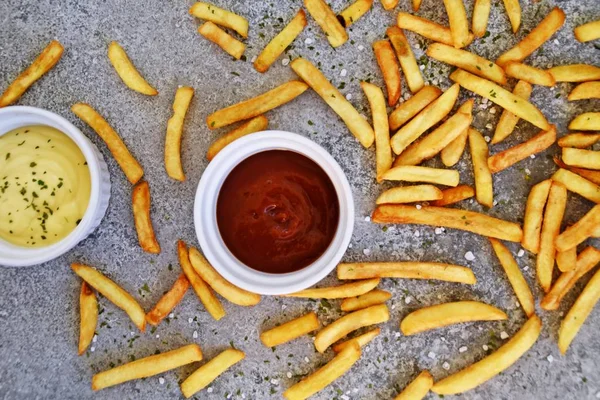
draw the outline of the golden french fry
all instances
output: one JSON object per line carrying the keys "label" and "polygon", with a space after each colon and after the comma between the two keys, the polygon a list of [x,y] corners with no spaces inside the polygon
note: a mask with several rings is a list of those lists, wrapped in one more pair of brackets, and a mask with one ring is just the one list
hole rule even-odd
{"label": "golden french fry", "polygon": [[449,264],[430,262],[380,262],[376,263],[342,263],[337,266],[337,275],[339,280],[350,279],[365,279],[377,277],[382,278],[425,279],[431,279],[452,282],[470,284],[476,283],[476,278],[472,271],[468,268]]}
{"label": "golden french fry", "polygon": [[514,242],[520,242],[522,238],[522,232],[521,228],[518,224],[495,218],[476,212],[458,209],[429,206],[424,206],[420,209],[416,209],[414,206],[396,205],[379,205],[374,211],[371,219],[373,223],[402,224],[417,224],[433,226],[440,226],[468,231],[484,236],[491,237]]}
{"label": "golden french fry", "polygon": [[203,281],[210,285],[214,291],[232,303],[242,306],[252,306],[257,304],[261,301],[261,296],[257,294],[249,292],[234,285],[229,282],[222,277],[208,262],[200,253],[197,249],[192,247],[189,252],[189,258],[193,268]]}
{"label": "golden french fry", "polygon": [[551,126],[541,112],[532,104],[528,101],[512,93],[491,81],[479,77],[459,69],[450,74],[450,79],[458,83],[464,88],[484,97],[521,118],[530,122],[541,129],[548,130]]}
{"label": "golden french fry", "polygon": [[341,21],[344,28],[348,28],[365,14],[372,6],[373,0],[357,0],[350,5],[339,14],[339,17],[341,17]]}
{"label": "golden french fry", "polygon": [[455,187],[443,190],[442,193],[442,198],[431,203],[431,205],[440,207],[453,204],[472,197],[476,194],[473,188],[467,185],[459,185]]}
{"label": "golden french fry", "polygon": [[[409,42],[401,29],[396,26],[386,29],[386,34],[395,50],[398,59],[403,70],[408,87],[412,93],[420,92],[424,85],[424,81],[422,73],[419,67]],[[438,97],[442,93],[438,89],[438,94],[434,98]]]}
{"label": "golden french fry", "polygon": [[523,60],[540,47],[555,33],[561,28],[565,20],[565,14],[559,7],[554,7],[548,15],[524,38],[516,45],[501,55],[496,61],[498,65],[503,66],[510,61],[515,61],[519,62]]}
{"label": "golden french fry", "polygon": [[363,334],[339,343],[333,346],[332,348],[334,352],[338,353],[347,347],[356,344],[362,348],[380,334],[382,328],[376,328],[371,330],[370,330]]}
{"label": "golden french fry", "polygon": [[521,21],[521,8],[518,0],[503,0],[511,25],[513,33],[515,33],[518,31]]}
{"label": "golden french fry", "polygon": [[441,90],[433,86],[425,86],[408,100],[400,104],[389,116],[389,121],[390,129],[395,130],[403,125],[420,112],[435,100],[442,94]]}
{"label": "golden french fry", "polygon": [[[511,134],[519,121],[519,117],[505,109],[502,113],[496,127],[494,135],[491,142],[493,144],[499,143]],[[512,93],[516,96],[520,97],[525,100],[528,101],[532,91],[532,87],[529,83],[522,80],[519,80],[515,86]]]}
{"label": "golden french fry", "polygon": [[373,43],[373,49],[386,86],[388,98],[388,104],[391,108],[397,103],[401,93],[401,81],[399,65],[393,48],[388,40],[380,40]]}
{"label": "golden french fry", "polygon": [[405,181],[410,182],[424,182],[440,184],[450,186],[457,186],[459,182],[459,173],[455,170],[440,169],[418,166],[398,166],[392,168],[382,175],[383,180]]}
{"label": "golden french fry", "polygon": [[297,37],[303,30],[307,23],[306,18],[305,11],[301,8],[291,21],[285,26],[283,30],[274,37],[261,52],[254,62],[254,66],[256,70],[262,73],[266,72],[269,68],[279,57],[285,50]]}
{"label": "golden french fry", "polygon": [[518,300],[527,316],[530,317],[535,314],[535,303],[533,295],[530,288],[513,256],[503,243],[495,239],[489,238],[495,253],[499,260],[513,289]]}
{"label": "golden french fry", "polygon": [[180,386],[184,397],[188,398],[190,397],[207,386],[228,369],[232,366],[245,358],[245,354],[240,350],[229,348],[218,355],[193,372],[190,376],[183,381]]}
{"label": "golden french fry", "polygon": [[181,181],[185,181],[185,175],[181,163],[181,139],[183,132],[183,125],[184,119],[194,94],[194,89],[190,87],[179,87],[176,92],[173,107],[173,116],[168,120],[167,127],[167,131],[165,141],[165,168],[169,176],[174,179]]}
{"label": "golden french fry", "polygon": [[24,70],[9,86],[0,97],[0,108],[10,105],[17,101],[27,90],[31,86],[58,63],[63,53],[64,49],[60,42],[53,40],[44,49],[33,62],[33,63]]}
{"label": "golden french fry", "polygon": [[223,30],[211,21],[207,21],[198,28],[198,32],[207,39],[216,44],[233,57],[237,59],[240,59],[245,51],[246,45],[233,37]]}
{"label": "golden french fry", "polygon": [[571,101],[579,100],[596,98],[600,98],[600,81],[596,81],[594,82],[584,82],[579,84],[572,90],[568,96],[568,100]]}
{"label": "golden french fry", "polygon": [[260,115],[270,110],[289,102],[306,91],[308,87],[305,83],[298,81],[292,80],[253,98],[233,105],[214,112],[207,117],[207,124],[210,129],[216,129],[240,121],[252,118]]}
{"label": "golden french fry", "polygon": [[468,137],[468,133],[469,129],[467,128],[456,138],[445,147],[444,147],[440,153],[440,158],[443,164],[447,167],[451,167],[455,165],[460,159],[465,149]]}
{"label": "golden french fry", "polygon": [[114,282],[98,271],[88,266],[81,264],[73,263],[71,267],[75,273],[79,276],[88,284],[95,289],[119,308],[125,311],[140,331],[144,332],[146,324],[144,309],[139,304],[130,294],[120,287]]}
{"label": "golden french fry", "polygon": [[391,188],[382,193],[376,200],[376,204],[387,204],[410,203],[424,201],[438,200],[443,198],[442,191],[433,185],[414,185],[412,186],[407,186]]}
{"label": "golden french fry", "polygon": [[304,0],[304,5],[317,24],[319,25],[325,34],[331,46],[335,48],[340,46],[348,40],[348,34],[335,15],[324,0]]}
{"label": "golden french fry", "polygon": [[156,239],[150,215],[151,202],[149,185],[146,181],[142,181],[133,188],[132,195],[132,206],[134,221],[140,247],[145,251],[149,253],[160,254],[160,246]]}
{"label": "golden french fry", "polygon": [[106,144],[111,153],[125,174],[131,184],[136,184],[139,180],[143,176],[144,172],[141,166],[128,149],[120,137],[102,116],[88,104],[82,103],[76,103],[71,108],[72,112],[90,126]]}
{"label": "golden french fry", "polygon": [[[562,162],[556,155],[553,159],[556,165],[562,169],[566,169],[573,173],[582,177],[594,184],[600,185],[600,171],[589,170],[581,168],[573,167],[568,166]],[[568,186],[566,187],[571,190]]]}
{"label": "golden french fry", "polygon": [[577,262],[577,249],[578,248],[574,247],[570,249],[565,251],[558,251],[556,255],[556,260],[558,268],[562,272],[566,272],[575,269]]}
{"label": "golden french fry", "polygon": [[[579,148],[583,149],[591,146],[600,140],[600,133],[596,134],[588,133],[579,133],[575,132],[564,136],[558,139],[557,143],[560,147],[573,148]],[[569,166],[564,167],[569,169]]]}
{"label": "golden french fry", "polygon": [[576,193],[589,200],[596,203],[600,203],[600,186],[568,170],[561,168],[552,176],[552,180],[561,183],[570,191]]}
{"label": "golden french fry", "polygon": [[370,147],[374,140],[374,132],[371,127],[352,105],[327,79],[312,63],[302,58],[296,58],[290,65],[293,70],[297,74],[332,108],[334,112],[340,116],[351,132],[360,142],[365,147]]}
{"label": "golden french fry", "polygon": [[375,288],[380,282],[380,278],[371,278],[373,279],[362,280],[337,286],[311,289],[306,289],[292,294],[284,295],[284,297],[317,298],[321,298],[334,299],[358,296],[368,292]]}
{"label": "golden french fry", "polygon": [[600,225],[600,205],[596,205],[578,221],[557,236],[555,240],[555,244],[557,251],[566,251],[578,245],[593,235],[596,230]]}
{"label": "golden french fry", "polygon": [[488,21],[491,8],[491,0],[475,0],[473,11],[472,20],[472,28],[473,32],[476,37],[483,37],[487,29]]}
{"label": "golden french fry", "polygon": [[366,293],[355,297],[347,298],[342,301],[340,306],[342,311],[347,312],[354,311],[366,308],[375,305],[384,303],[391,298],[391,293],[386,291],[377,289],[374,289]]}
{"label": "golden french fry", "polygon": [[[399,12],[397,18],[397,23],[398,27],[414,32],[435,42],[443,43],[452,46],[454,45],[452,34],[450,29],[427,19],[423,18],[404,12]],[[463,47],[468,46],[474,38],[474,35],[470,34],[469,35],[466,42]]]}
{"label": "golden french fry", "polygon": [[220,137],[211,144],[207,152],[207,159],[210,161],[224,148],[231,143],[240,138],[249,134],[262,131],[266,129],[268,125],[268,120],[264,115],[260,115],[245,122],[238,127]]}
{"label": "golden french fry", "polygon": [[487,144],[481,133],[471,127],[469,130],[469,142],[474,174],[476,198],[479,203],[489,208],[493,207],[493,186],[492,175],[487,163],[489,152]]}
{"label": "golden french fry", "polygon": [[454,47],[441,43],[432,43],[427,49],[426,54],[431,57],[437,60],[457,67],[474,74],[501,84],[506,84],[506,75],[504,70],[493,62],[468,51],[454,48]]}
{"label": "golden french fry", "polygon": [[524,142],[519,144],[499,153],[495,154],[488,158],[488,163],[491,173],[497,173],[533,155],[545,150],[551,146],[556,140],[556,127],[551,124],[549,129],[540,131],[537,135]]}
{"label": "golden french fry", "polygon": [[562,150],[562,160],[566,165],[578,167],[595,170],[600,170],[600,153],[596,151],[581,149],[564,147]]}
{"label": "golden french fry", "polygon": [[79,300],[80,308],[80,329],[78,350],[78,354],[81,355],[85,352],[94,337],[97,324],[98,314],[98,304],[96,296],[93,291],[84,280],[82,283]]}
{"label": "golden french fry", "polygon": [[126,85],[131,89],[145,95],[154,96],[158,94],[157,90],[148,83],[135,67],[124,50],[117,42],[114,41],[109,44],[108,53],[108,58],[119,76]]}
{"label": "golden french fry", "polygon": [[288,400],[304,400],[323,389],[348,371],[360,357],[361,353],[360,347],[354,342],[342,350],[330,361],[318,370],[289,388],[283,393],[283,397]]}
{"label": "golden french fry", "polygon": [[169,291],[164,294],[151,311],[146,314],[146,321],[153,326],[157,326],[180,302],[190,286],[190,282],[184,273],[181,273]]}
{"label": "golden french fry", "polygon": [[490,355],[458,372],[451,375],[435,383],[431,390],[435,393],[443,395],[453,394],[465,392],[478,386],[502,372],[513,364],[526,352],[530,349],[537,340],[540,334],[542,326],[542,322],[538,316],[533,315],[513,337],[496,351]]}
{"label": "golden french fry", "polygon": [[574,30],[574,35],[576,39],[580,42],[586,42],[594,40],[600,38],[600,20],[592,21],[588,23],[578,26]]}
{"label": "golden french fry", "polygon": [[535,254],[538,254],[540,243],[540,234],[542,225],[544,208],[546,204],[552,182],[552,180],[548,179],[533,186],[529,194],[526,205],[523,228],[523,237],[521,244],[523,248]]}
{"label": "golden french fry", "polygon": [[425,307],[412,312],[402,319],[400,329],[405,336],[413,335],[418,333],[451,325],[461,323],[477,321],[483,321],[504,320],[508,318],[504,312],[495,307],[476,301],[458,301]]}
{"label": "golden french fry", "polygon": [[399,0],[381,0],[382,6],[383,6],[385,10],[390,10],[396,7],[399,2]]}
{"label": "golden french fry", "polygon": [[190,8],[189,13],[195,17],[209,21],[221,26],[232,29],[246,39],[248,35],[248,27],[249,25],[247,19],[234,13],[220,8],[208,3],[202,2],[197,2]]}
{"label": "golden french fry", "polygon": [[377,181],[380,182],[384,173],[391,168],[392,162],[392,152],[390,142],[389,126],[386,105],[382,90],[378,87],[372,84],[365,82],[361,82],[361,86],[369,102],[373,120],[373,126],[375,134],[376,156],[376,165]]}
{"label": "golden french fry", "polygon": [[585,131],[589,130],[600,131],[600,112],[587,112],[579,115],[570,122],[568,128],[572,130],[581,130]]}
{"label": "golden french fry", "polygon": [[600,67],[598,67],[586,64],[573,64],[569,65],[557,66],[548,70],[557,82],[582,82],[598,80],[600,79]]}
{"label": "golden french fry", "polygon": [[419,10],[422,0],[412,0],[413,10],[415,12],[419,11]]}
{"label": "golden french fry", "polygon": [[363,327],[388,321],[389,317],[389,312],[388,307],[384,304],[380,304],[360,310],[345,315],[328,325],[318,332],[314,341],[315,348],[321,353],[325,352],[329,346],[337,341],[351,332]]}
{"label": "golden french fry", "polygon": [[457,48],[462,48],[468,45],[469,41],[469,29],[467,16],[463,0],[443,0],[449,20],[450,29],[454,47]]}
{"label": "golden french fry", "polygon": [[567,191],[565,186],[558,182],[553,182],[550,189],[546,206],[540,237],[540,243],[536,266],[538,280],[542,288],[545,292],[549,292],[552,282],[552,277],[554,268],[556,251],[555,241],[560,232],[560,228],[565,210],[567,198]]}
{"label": "golden french fry", "polygon": [[269,330],[265,331],[260,334],[260,339],[266,347],[274,347],[292,340],[316,330],[320,328],[320,323],[317,316],[313,311],[302,316],[282,324]]}
{"label": "golden french fry", "polygon": [[537,68],[519,62],[511,61],[504,64],[504,70],[508,76],[533,84],[550,87],[554,86],[556,83],[554,76],[548,71]]}
{"label": "golden french fry", "polygon": [[428,394],[434,383],[432,375],[427,371],[422,371],[410,384],[406,386],[404,390],[398,395],[393,400],[421,400]]}

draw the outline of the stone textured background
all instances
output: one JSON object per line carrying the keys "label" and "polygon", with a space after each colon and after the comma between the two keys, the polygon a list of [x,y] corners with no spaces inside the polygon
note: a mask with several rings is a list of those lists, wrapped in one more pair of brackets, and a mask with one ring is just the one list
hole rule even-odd
{"label": "stone textured background", "polygon": [[[99,229],[68,254],[44,266],[0,270],[0,399],[149,399],[182,398],[177,383],[198,366],[194,364],[165,374],[93,393],[89,385],[93,374],[130,360],[197,341],[209,359],[232,343],[247,353],[247,358],[219,378],[196,398],[281,399],[281,392],[333,356],[316,354],[309,336],[271,350],[258,342],[259,331],[314,309],[325,323],[339,317],[339,302],[319,302],[265,297],[258,307],[246,309],[224,302],[227,316],[217,324],[207,313],[192,292],[188,293],[170,321],[162,323],[153,333],[140,334],[124,314],[103,298],[95,350],[77,357],[79,281],[68,265],[75,261],[92,264],[136,296],[144,308],[149,310],[180,274],[175,251],[177,238],[197,246],[192,219],[193,197],[206,163],[205,154],[209,144],[225,130],[210,132],[204,122],[208,113],[266,91],[296,76],[280,59],[265,75],[255,72],[250,61],[301,6],[300,0],[266,2],[215,0],[216,4],[244,15],[251,21],[246,62],[234,60],[195,32],[200,23],[187,13],[192,1],[143,1],[5,0],[0,3],[0,91],[52,40],[57,37],[67,49],[59,65],[21,97],[20,104],[46,108],[71,120],[99,147],[108,162],[113,186],[110,208]],[[423,369],[429,369],[437,380],[485,356],[484,344],[493,349],[502,343],[501,332],[513,335],[526,319],[485,237],[453,230],[436,236],[433,228],[413,226],[383,228],[368,221],[376,196],[391,184],[379,185],[374,180],[374,149],[364,150],[332,111],[310,90],[292,102],[267,114],[271,128],[299,132],[325,147],[343,167],[351,183],[356,201],[356,227],[346,261],[429,260],[457,263],[471,267],[479,280],[475,286],[407,280],[385,280],[381,286],[394,294],[390,304],[392,317],[350,372],[313,398],[318,399],[390,399]],[[538,310],[544,322],[543,334],[531,351],[513,367],[491,381],[461,396],[466,399],[591,399],[600,397],[600,313],[595,309],[564,358],[560,356],[556,344],[559,319],[583,287],[581,283],[567,297],[559,312],[548,313]],[[395,12],[385,12],[377,0],[372,10],[349,29],[350,42],[334,51],[312,19],[285,57],[302,56],[321,64],[325,75],[352,97],[351,102],[366,115],[370,114],[358,81],[366,79],[383,84],[370,46],[395,20]],[[517,37],[513,35],[501,1],[493,0],[488,38],[476,41],[470,49],[492,60],[516,42],[556,4],[565,10],[568,18],[562,30],[527,62],[544,68],[572,62],[600,63],[598,43],[578,44],[572,36],[573,26],[600,18],[599,0],[540,1],[522,0],[523,22]],[[69,111],[71,104],[85,100],[100,111],[115,128],[144,167],[153,194],[152,215],[163,253],[157,256],[144,253],[138,245],[130,209],[131,187],[97,135]],[[397,330],[401,318],[418,307],[459,299],[475,299],[493,304],[508,312],[510,320],[457,326],[405,338]],[[521,222],[525,200],[530,187],[554,171],[550,156],[559,150],[555,147],[494,177],[496,204],[488,214]],[[183,160],[188,180],[182,184],[169,179],[163,168],[163,139],[177,85],[191,85],[197,90],[184,127]],[[532,100],[564,134],[569,120],[582,111],[600,110],[600,101],[566,102],[572,84],[559,84],[553,89],[534,87]],[[153,98],[134,93],[120,81],[105,55],[111,40],[118,40],[160,95]],[[502,109],[496,107],[481,108],[480,98],[476,99],[474,126],[490,137]],[[430,60],[424,71],[428,82],[447,88],[449,67]],[[515,133],[503,144],[491,148],[492,153],[531,137],[537,130],[521,120]],[[424,0],[420,14],[447,25],[444,8],[440,0]],[[592,205],[570,193],[566,223],[572,223]],[[534,278],[535,259],[527,253],[517,260],[539,300],[540,292]],[[463,182],[472,184],[470,157],[466,154],[458,165]],[[425,41],[408,32],[418,58],[422,56]],[[332,0],[333,10],[341,11],[349,1]],[[466,201],[459,206],[480,211],[478,203]],[[401,0],[397,9],[410,10],[409,0]],[[463,255],[473,251],[476,260],[468,262]],[[510,243],[514,255],[520,248]]]}

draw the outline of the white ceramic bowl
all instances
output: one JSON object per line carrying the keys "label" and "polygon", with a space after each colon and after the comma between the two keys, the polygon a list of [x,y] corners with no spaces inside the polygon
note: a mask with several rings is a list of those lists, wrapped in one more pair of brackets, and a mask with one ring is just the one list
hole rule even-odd
{"label": "white ceramic bowl", "polygon": [[80,223],[70,234],[60,241],[49,246],[38,248],[29,248],[16,246],[0,239],[0,265],[14,267],[36,265],[56,258],[70,250],[89,235],[100,223],[107,209],[110,196],[110,176],[105,162],[102,155],[91,141],[77,128],[64,118],[51,112],[37,108],[21,106],[13,106],[0,109],[0,136],[19,127],[34,125],[44,125],[52,127],[64,133],[74,141],[82,152],[88,164],[91,178],[91,191],[88,207]]}
{"label": "white ceramic bowl", "polygon": [[[286,294],[305,289],[317,283],[331,272],[339,262],[344,254],[350,241],[354,224],[354,203],[349,183],[341,168],[329,153],[312,141],[297,134],[281,131],[265,131],[246,136],[235,141],[223,149],[210,163],[204,172],[197,190],[194,208],[194,223],[199,242],[206,258],[225,279],[238,286],[251,292],[268,295]],[[309,158],[318,164],[327,174],[331,180],[337,193],[339,204],[339,221],[335,235],[330,245],[320,258],[301,270],[283,274],[270,274],[255,270],[243,264],[231,253],[223,241],[218,228],[216,216],[217,199],[223,182],[235,166],[251,155],[268,150],[287,150],[296,152]]]}

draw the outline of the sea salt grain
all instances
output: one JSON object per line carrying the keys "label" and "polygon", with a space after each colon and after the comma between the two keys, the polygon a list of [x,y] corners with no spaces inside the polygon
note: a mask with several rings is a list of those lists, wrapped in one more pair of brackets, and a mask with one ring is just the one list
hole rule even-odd
{"label": "sea salt grain", "polygon": [[348,400],[351,398],[346,395],[343,395],[339,397],[341,398],[339,399],[344,400]]}
{"label": "sea salt grain", "polygon": [[429,352],[428,355],[429,358],[434,359],[435,359],[436,355],[434,352]]}
{"label": "sea salt grain", "polygon": [[91,352],[94,352],[95,351],[95,347],[93,345],[90,349]]}
{"label": "sea salt grain", "polygon": [[[173,319],[175,315],[173,314],[175,313],[170,313],[169,316],[169,318]],[[133,335],[133,332],[132,333]]]}
{"label": "sea salt grain", "polygon": [[504,331],[502,331],[500,335],[501,339],[505,340],[506,339],[510,336]]}
{"label": "sea salt grain", "polygon": [[442,366],[445,370],[449,370],[450,366],[451,365],[447,362],[444,362],[442,365]]}
{"label": "sea salt grain", "polygon": [[552,363],[553,361],[553,357],[554,356],[550,355],[547,357],[548,362]]}
{"label": "sea salt grain", "polygon": [[465,253],[465,259],[469,261],[473,261],[475,258],[474,254],[470,251],[469,251]]}
{"label": "sea salt grain", "polygon": [[419,68],[421,71],[425,69],[425,66],[424,65],[420,65]]}
{"label": "sea salt grain", "polygon": [[286,374],[287,378],[292,378],[292,373],[291,372],[287,372]]}
{"label": "sea salt grain", "polygon": [[309,44],[311,44],[315,41],[311,38],[306,38],[304,42],[308,45]]}
{"label": "sea salt grain", "polygon": [[522,257],[525,253],[526,252],[522,249],[520,249],[517,254],[518,257]]}
{"label": "sea salt grain", "polygon": [[282,65],[287,66],[289,64],[290,60],[288,58],[284,58],[282,61]]}
{"label": "sea salt grain", "polygon": [[97,341],[97,335],[94,335],[93,339],[92,340],[93,343],[96,343]]}
{"label": "sea salt grain", "polygon": [[442,228],[438,228],[440,227],[436,228],[435,229],[434,231],[436,235],[442,234],[443,232]]}
{"label": "sea salt grain", "polygon": [[486,135],[485,137],[484,135],[484,139],[488,144],[491,140],[491,139],[490,137]]}
{"label": "sea salt grain", "polygon": [[347,71],[346,69],[342,69],[340,73],[340,76],[345,77],[347,75]]}
{"label": "sea salt grain", "polygon": [[463,346],[459,348],[459,352],[462,353],[466,352],[468,348],[465,346]]}
{"label": "sea salt grain", "polygon": [[159,384],[163,385],[165,383],[165,379],[161,377],[159,379]]}
{"label": "sea salt grain", "polygon": [[486,351],[490,348],[486,345],[483,345],[482,347],[484,351]]}
{"label": "sea salt grain", "polygon": [[276,385],[280,384],[279,383],[279,380],[277,379],[272,379],[271,382],[271,384]]}
{"label": "sea salt grain", "polygon": [[490,130],[494,127],[489,123],[487,124],[486,124],[485,128],[489,130]]}
{"label": "sea salt grain", "polygon": [[363,45],[359,45],[358,48],[359,52],[360,51],[364,50],[364,46]]}
{"label": "sea salt grain", "polygon": [[188,323],[192,324],[191,323],[193,322],[193,318],[188,318]]}
{"label": "sea salt grain", "polygon": [[420,232],[419,231],[415,231],[414,235],[415,237],[419,237],[420,236]]}
{"label": "sea salt grain", "polygon": [[419,210],[423,207],[419,204],[418,204],[415,206],[417,210]]}
{"label": "sea salt grain", "polygon": [[207,388],[207,392],[210,393],[214,392],[213,391],[213,389],[214,388],[211,387]]}
{"label": "sea salt grain", "polygon": [[370,216],[366,216],[364,220],[367,222],[370,222],[371,220]]}
{"label": "sea salt grain", "polygon": [[306,363],[309,363],[309,361],[308,357],[305,357],[304,360]]}
{"label": "sea salt grain", "polygon": [[489,110],[490,114],[495,114],[496,112],[496,108],[493,107]]}
{"label": "sea salt grain", "polygon": [[531,154],[530,157],[531,159],[535,159],[536,155],[535,157],[535,154]]}
{"label": "sea salt grain", "polygon": [[345,96],[347,100],[351,100],[352,99],[352,95],[349,93]]}
{"label": "sea salt grain", "polygon": [[371,250],[369,249],[364,249],[363,252],[363,254],[367,256],[371,254]]}
{"label": "sea salt grain", "polygon": [[194,339],[198,338],[198,332],[196,331],[193,332],[193,337]]}
{"label": "sea salt grain", "polygon": [[405,303],[408,304],[410,304],[412,300],[413,299],[409,296],[408,295],[405,299]]}

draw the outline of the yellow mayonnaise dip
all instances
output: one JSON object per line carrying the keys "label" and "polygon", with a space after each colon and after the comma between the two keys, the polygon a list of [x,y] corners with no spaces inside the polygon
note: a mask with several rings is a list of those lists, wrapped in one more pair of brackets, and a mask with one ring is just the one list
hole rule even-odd
{"label": "yellow mayonnaise dip", "polygon": [[40,247],[49,245],[61,240],[76,228],[84,214],[89,202],[91,186],[89,169],[86,161],[80,149],[67,135],[51,127],[39,125],[19,128],[0,136],[0,238],[15,245],[26,247]]}

